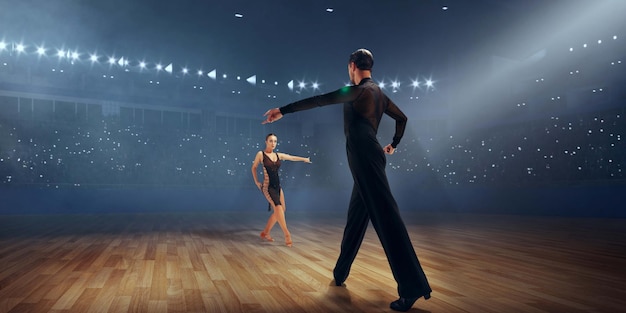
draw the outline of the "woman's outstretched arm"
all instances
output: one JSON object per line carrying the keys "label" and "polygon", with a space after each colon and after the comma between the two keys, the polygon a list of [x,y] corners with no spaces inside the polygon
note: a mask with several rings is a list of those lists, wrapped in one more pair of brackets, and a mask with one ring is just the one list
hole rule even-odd
{"label": "woman's outstretched arm", "polygon": [[282,160],[294,161],[298,161],[308,163],[313,163],[309,160],[311,159],[308,157],[293,156],[285,153],[278,153],[279,158]]}

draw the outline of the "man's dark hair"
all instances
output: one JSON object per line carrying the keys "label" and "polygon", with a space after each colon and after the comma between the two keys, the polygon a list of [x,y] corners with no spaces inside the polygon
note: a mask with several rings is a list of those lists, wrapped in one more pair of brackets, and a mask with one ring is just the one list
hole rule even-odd
{"label": "man's dark hair", "polygon": [[357,68],[361,70],[371,70],[373,66],[374,62],[372,53],[366,49],[358,49],[350,55],[349,62],[349,63],[354,62]]}

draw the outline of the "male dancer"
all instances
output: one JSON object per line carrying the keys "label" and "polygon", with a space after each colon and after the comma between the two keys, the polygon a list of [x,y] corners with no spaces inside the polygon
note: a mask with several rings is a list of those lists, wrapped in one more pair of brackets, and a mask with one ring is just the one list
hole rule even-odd
{"label": "male dancer", "polygon": [[[336,286],[341,286],[346,279],[361,244],[369,222],[371,220],[386,254],[394,277],[398,285],[399,299],[390,304],[391,309],[399,311],[408,311],[419,297],[430,298],[431,289],[424,272],[418,260],[388,183],[385,171],[386,159],[385,154],[393,154],[404,133],[407,118],[399,108],[391,101],[371,79],[373,55],[366,49],[359,49],[351,54],[348,63],[348,72],[352,86],[348,86],[327,94],[310,97],[279,108],[270,109],[265,113],[266,119],[263,124],[277,121],[286,114],[331,104],[344,103],[344,131],[346,138],[347,156],[354,183],[348,211],[348,217],[341,245],[341,251],[333,272]],[[396,121],[395,133],[391,144],[381,148],[376,136],[383,113],[388,115]]]}

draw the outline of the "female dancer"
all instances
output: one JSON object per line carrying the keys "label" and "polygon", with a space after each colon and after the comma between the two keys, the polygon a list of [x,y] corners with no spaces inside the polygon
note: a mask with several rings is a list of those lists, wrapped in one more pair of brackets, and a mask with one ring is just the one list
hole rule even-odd
{"label": "female dancer", "polygon": [[[276,222],[278,222],[284,234],[286,245],[291,248],[292,242],[290,233],[287,228],[285,217],[285,203],[284,194],[280,185],[278,172],[281,164],[281,160],[296,161],[311,163],[310,158],[299,157],[283,153],[279,153],[273,152],[277,144],[277,136],[271,133],[266,136],[265,142],[266,146],[264,150],[257,153],[251,168],[254,181],[257,187],[261,190],[271,206],[275,210],[268,220],[265,229],[261,232],[260,236],[263,240],[274,241],[270,234],[270,232]],[[257,167],[261,162],[263,165],[263,183],[259,183],[257,175]]]}

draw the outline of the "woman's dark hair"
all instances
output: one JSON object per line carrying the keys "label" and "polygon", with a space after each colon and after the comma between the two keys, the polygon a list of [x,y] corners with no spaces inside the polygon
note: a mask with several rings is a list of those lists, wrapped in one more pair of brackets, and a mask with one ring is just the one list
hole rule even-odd
{"label": "woman's dark hair", "polygon": [[277,135],[273,133],[268,133],[270,134],[266,135],[265,140],[266,142],[270,136],[274,136],[277,137]]}
{"label": "woman's dark hair", "polygon": [[349,63],[354,62],[357,68],[361,69],[362,70],[371,70],[373,66],[374,62],[372,53],[369,50],[365,49],[358,49],[350,55],[349,62]]}

